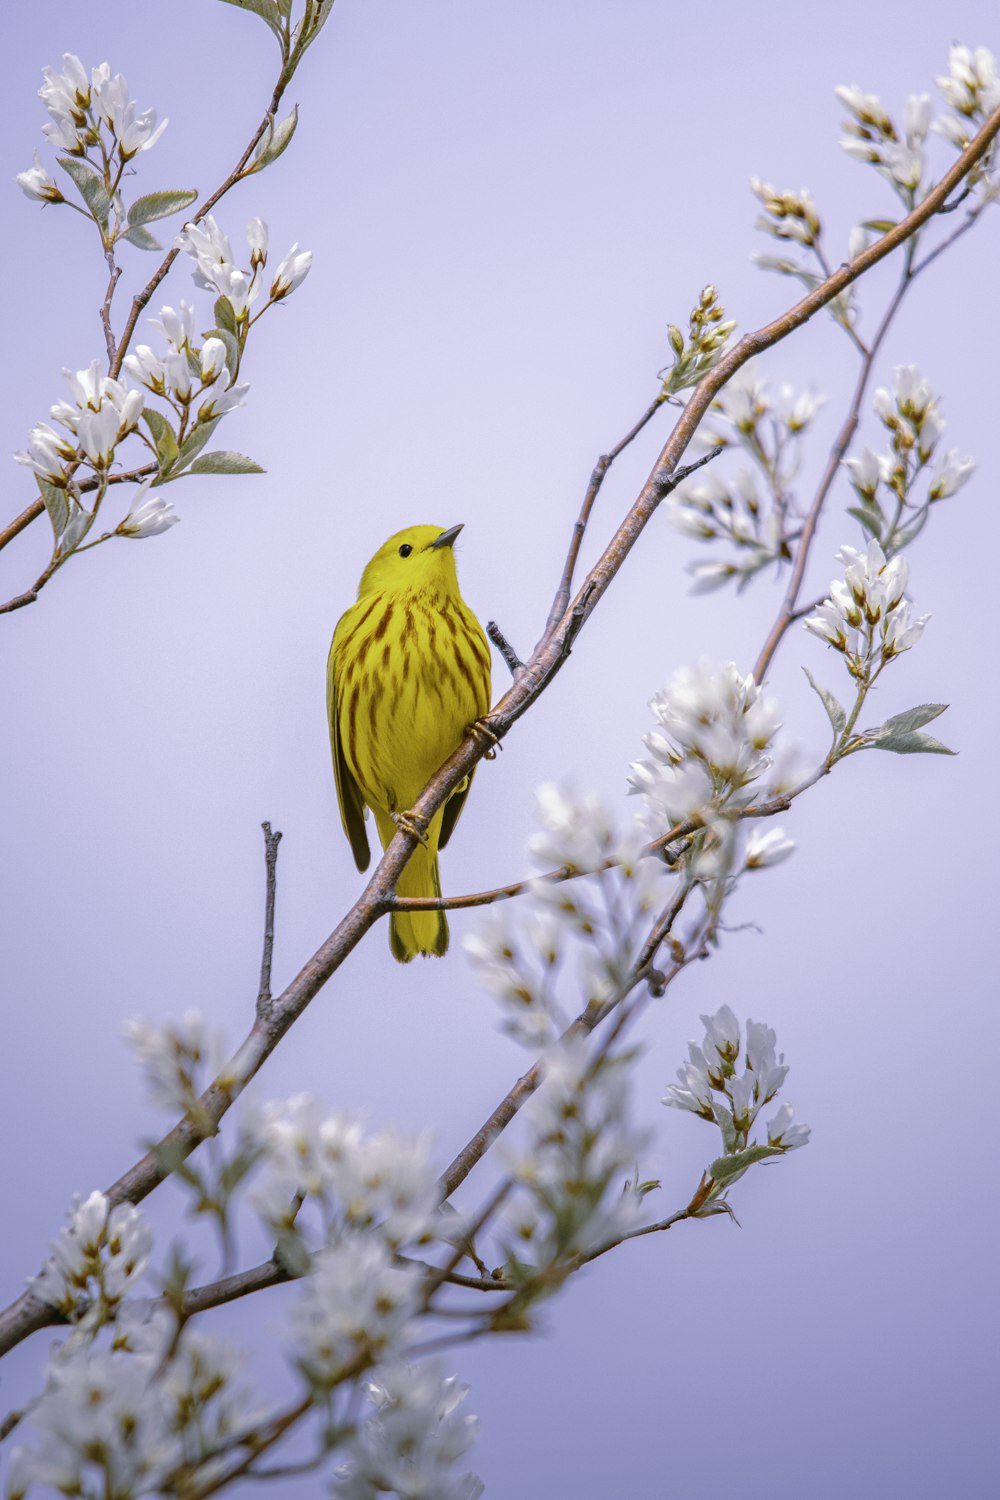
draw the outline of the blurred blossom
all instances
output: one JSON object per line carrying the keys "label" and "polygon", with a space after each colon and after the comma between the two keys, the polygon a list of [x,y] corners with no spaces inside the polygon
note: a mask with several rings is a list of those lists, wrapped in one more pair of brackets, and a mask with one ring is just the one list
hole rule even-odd
{"label": "blurred blossom", "polygon": [[321,1391],[331,1389],[356,1363],[394,1356],[405,1341],[411,1321],[420,1311],[422,1274],[418,1268],[394,1265],[391,1252],[381,1240],[369,1234],[355,1233],[343,1236],[335,1245],[317,1253],[290,1320],[294,1362],[310,1385]]}
{"label": "blurred blossom", "polygon": [[470,1388],[445,1375],[437,1361],[415,1366],[401,1363],[377,1368],[366,1388],[374,1412],[359,1426],[349,1442],[349,1458],[335,1473],[333,1493],[337,1500],[376,1500],[390,1492],[404,1500],[478,1500],[484,1488],[472,1473],[455,1474],[455,1466],[476,1439],[479,1419],[460,1410]]}
{"label": "blurred blossom", "polygon": [[976,462],[970,458],[961,458],[957,449],[950,449],[939,461],[931,480],[929,500],[936,500],[950,497],[965,485],[975,472]]}
{"label": "blurred blossom", "polygon": [[778,191],[773,185],[755,177],[751,177],[751,188],[762,204],[765,213],[757,221],[756,227],[780,239],[790,239],[809,247],[818,243],[821,233],[821,224],[812,196],[807,189]]}
{"label": "blurred blossom", "polygon": [[190,1008],[179,1021],[167,1021],[158,1027],[138,1018],[127,1020],[122,1031],[144,1071],[151,1103],[169,1112],[188,1111],[197,1106],[200,1094],[221,1065],[223,1054],[223,1042],[220,1034],[207,1032],[203,1016],[197,1011]]}
{"label": "blurred blossom", "polygon": [[782,829],[776,827],[764,832],[755,831],[748,839],[745,856],[746,869],[761,869],[779,863],[789,856],[795,849],[795,841],[785,835]]}
{"label": "blurred blossom", "polygon": [[31,1280],[31,1291],[72,1321],[90,1309],[99,1322],[113,1316],[121,1300],[145,1272],[152,1249],[152,1234],[137,1208],[127,1202],[111,1208],[103,1193],[95,1190],[85,1201],[75,1197],[68,1224],[51,1244],[52,1256],[39,1275]]}
{"label": "blurred blossom", "polygon": [[408,1134],[391,1125],[367,1133],[358,1121],[345,1114],[329,1114],[309,1095],[298,1095],[286,1101],[265,1106],[253,1128],[253,1140],[263,1159],[263,1174],[252,1195],[253,1206],[276,1234],[302,1226],[289,1206],[297,1194],[315,1202],[322,1219],[321,1243],[331,1242],[346,1233],[375,1231],[380,1241],[395,1250],[406,1244],[422,1244],[437,1236],[440,1190],[428,1132]]}
{"label": "blurred blossom", "polygon": [[[586,1038],[569,1036],[552,1047],[546,1055],[543,1082],[523,1111],[527,1139],[519,1146],[504,1147],[511,1175],[532,1201],[538,1225],[531,1241],[532,1264],[553,1266],[573,1254],[595,1250],[620,1238],[638,1224],[640,1198],[623,1190],[647,1137],[630,1124],[629,1060],[607,1056],[591,1063]],[[504,1209],[501,1237],[515,1258],[523,1235],[524,1208],[513,1201]]]}

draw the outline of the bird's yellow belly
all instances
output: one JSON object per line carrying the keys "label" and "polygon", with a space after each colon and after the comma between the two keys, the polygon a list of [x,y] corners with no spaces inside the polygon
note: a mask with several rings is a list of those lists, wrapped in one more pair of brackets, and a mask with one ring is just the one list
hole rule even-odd
{"label": "bird's yellow belly", "polygon": [[360,656],[365,669],[347,673],[340,705],[340,734],[347,764],[369,806],[389,812],[405,811],[415,802],[429,779],[459,744],[468,725],[489,709],[488,682],[470,668],[471,657],[468,643],[458,646],[448,630],[437,628],[428,639],[426,630],[418,630],[412,642],[395,629],[387,629],[383,639],[371,639]]}

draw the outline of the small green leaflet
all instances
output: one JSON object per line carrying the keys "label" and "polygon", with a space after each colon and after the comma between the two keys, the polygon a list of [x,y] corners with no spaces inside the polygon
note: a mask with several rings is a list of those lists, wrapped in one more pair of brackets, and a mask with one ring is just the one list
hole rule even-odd
{"label": "small green leaflet", "polygon": [[161,479],[165,476],[177,460],[179,452],[177,438],[173,428],[157,409],[146,407],[143,411],[142,416],[152,435],[156,447]]}
{"label": "small green leaflet", "polygon": [[761,1145],[754,1145],[734,1154],[721,1157],[715,1160],[708,1169],[711,1176],[719,1184],[724,1186],[734,1181],[755,1163],[784,1154],[780,1148]]}
{"label": "small green leaflet", "polygon": [[254,461],[244,455],[234,451],[216,450],[202,455],[194,460],[187,472],[194,475],[209,474],[260,474],[267,472]]}
{"label": "small green leaflet", "polygon": [[275,0],[224,0],[222,1],[258,15],[269,27],[275,35],[280,40],[282,36],[281,13]]}
{"label": "small green leaflet", "polygon": [[121,237],[138,248],[149,251],[159,251],[164,248],[159,241],[142,225],[134,225],[123,233]]}
{"label": "small green leaflet", "polygon": [[141,225],[174,214],[189,206],[195,201],[197,194],[196,190],[184,190],[182,191],[162,191],[144,195],[136,199],[129,208],[127,218],[130,227]]}
{"label": "small green leaflet", "polygon": [[834,732],[838,737],[842,734],[846,724],[846,712],[834,695],[817,683],[807,669],[803,668],[809,684],[821,699]]}
{"label": "small green leaflet", "polygon": [[298,104],[287,117],[275,127],[271,120],[269,129],[262,138],[253,161],[242,175],[247,176],[268,166],[282,154],[290,143],[298,122]]}
{"label": "small green leaflet", "polygon": [[867,746],[899,754],[928,753],[952,755],[957,753],[930,735],[921,732],[922,727],[943,713],[949,705],[943,704],[924,704],[890,717],[877,729],[866,731]]}
{"label": "small green leaflet", "polygon": [[95,218],[103,227],[107,226],[110,209],[110,200],[102,182],[95,171],[78,159],[60,156],[58,163],[73,180],[86,204]]}
{"label": "small green leaflet", "polygon": [[50,519],[56,540],[62,535],[66,528],[69,517],[69,507],[65,490],[36,475],[38,485],[45,507]]}

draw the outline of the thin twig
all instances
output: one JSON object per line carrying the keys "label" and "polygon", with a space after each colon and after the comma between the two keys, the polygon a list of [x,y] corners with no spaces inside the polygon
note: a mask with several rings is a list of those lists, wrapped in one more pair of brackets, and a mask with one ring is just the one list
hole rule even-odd
{"label": "thin twig", "polygon": [[[488,717],[499,738],[504,736],[545,690],[566,661],[575,638],[613,582],[658,507],[674,470],[716,394],[748,360],[779,343],[915,233],[934,213],[987,150],[1000,129],[1000,105],[952,167],[909,215],[772,322],[742,338],[695,387],[642,489],[548,641],[538,649]],[[389,907],[389,898],[418,841],[414,834],[401,829],[395,834],[357,901],[271,1006],[266,1022],[258,1018],[238,1051],[200,1099],[198,1109],[178,1123],[163,1140],[118,1178],[107,1191],[110,1204],[141,1201],[169,1175],[170,1163],[182,1160],[212,1131],[314,997]],[[427,823],[486,753],[488,747],[471,732],[432,777],[410,811],[418,823]],[[0,1314],[0,1355],[33,1332],[54,1322],[54,1311],[27,1291]]]}
{"label": "thin twig", "polygon": [[497,648],[503,658],[511,673],[512,677],[516,677],[524,669],[524,665],[500,629],[496,622],[491,620],[487,623],[486,631],[487,635]]}
{"label": "thin twig", "polygon": [[122,267],[116,265],[113,246],[107,245],[105,252],[110,274],[109,280],[100,314],[105,338],[109,367],[114,367],[117,357],[117,348],[111,321],[111,306],[115,289],[122,272]]}
{"label": "thin twig", "polygon": [[257,999],[257,1015],[261,1016],[271,1004],[271,976],[273,948],[276,887],[276,867],[278,847],[282,837],[282,832],[273,833],[269,821],[262,822],[265,843],[266,891],[264,932],[259,991]]}
{"label": "thin twig", "polygon": [[661,392],[627,434],[608,452],[600,457],[594,467],[578,518],[575,522],[561,578],[549,612],[543,640],[547,638],[564,615],[570,598],[573,578],[585,532],[598,494],[608,471],[614,461],[642,431],[666,400],[666,394]]}

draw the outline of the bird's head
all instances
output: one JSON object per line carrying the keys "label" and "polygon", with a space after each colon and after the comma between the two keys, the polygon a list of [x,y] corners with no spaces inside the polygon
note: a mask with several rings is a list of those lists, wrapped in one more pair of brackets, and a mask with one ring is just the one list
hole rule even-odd
{"label": "bird's head", "polygon": [[377,551],[365,568],[359,588],[359,599],[370,593],[404,591],[452,593],[457,591],[457,577],[453,545],[462,528],[460,524],[446,529],[429,525],[412,526],[395,534]]}

